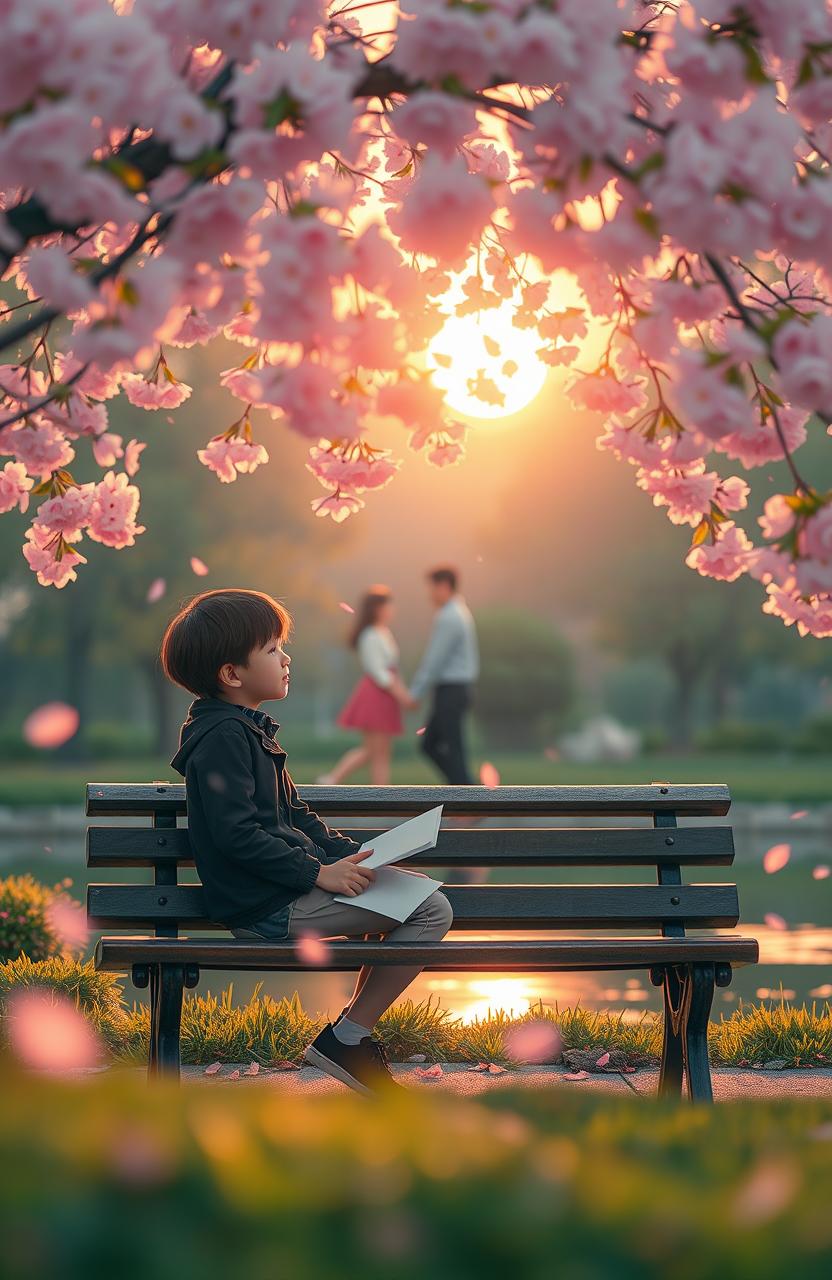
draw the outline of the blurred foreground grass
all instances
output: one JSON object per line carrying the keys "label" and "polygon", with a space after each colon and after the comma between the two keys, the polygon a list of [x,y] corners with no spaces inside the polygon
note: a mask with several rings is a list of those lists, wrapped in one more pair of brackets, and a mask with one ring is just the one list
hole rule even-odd
{"label": "blurred foreground grass", "polygon": [[320,1279],[359,1276],[372,1280],[482,1280],[506,1276],[544,1280],[561,1273],[587,1280],[748,1278],[770,1280],[794,1273],[807,1280],[828,1276],[832,1257],[832,1224],[828,1196],[832,1167],[832,1104],[819,1100],[772,1104],[727,1104],[715,1109],[578,1095],[566,1085],[545,1091],[499,1091],[483,1103],[413,1092],[371,1103],[355,1096],[279,1099],[266,1087],[242,1090],[220,1085],[188,1091],[117,1076],[72,1083],[25,1076],[0,1063],[0,1234],[3,1280],[146,1280],[227,1280],[232,1276]]}
{"label": "blurred foreground grass", "polygon": [[[829,803],[832,799],[832,757],[820,755],[803,756],[720,753],[681,755],[660,754],[643,756],[627,763],[581,764],[548,760],[542,753],[504,754],[494,750],[488,757],[497,767],[503,784],[631,784],[661,781],[684,783],[727,782],[735,800],[793,803]],[[82,804],[86,781],[114,781],[133,782],[159,780],[182,781],[166,760],[157,757],[102,760],[68,765],[46,757],[39,761],[4,762],[0,776],[0,806]],[[341,748],[334,744],[328,754],[293,753],[289,736],[285,740],[295,781],[308,784],[332,765]],[[421,757],[409,754],[394,762],[393,781],[397,783],[435,783],[440,779]],[[367,781],[361,774],[351,781]]]}

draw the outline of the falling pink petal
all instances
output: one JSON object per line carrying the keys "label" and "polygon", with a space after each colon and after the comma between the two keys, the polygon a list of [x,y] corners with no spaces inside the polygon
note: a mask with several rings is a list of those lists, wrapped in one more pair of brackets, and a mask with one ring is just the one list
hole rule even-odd
{"label": "falling pink petal", "polygon": [[761,1225],[783,1214],[799,1194],[802,1180],[797,1167],[791,1161],[767,1157],[750,1173],[733,1198],[733,1219],[747,1227]]}
{"label": "falling pink petal", "polygon": [[420,1078],[433,1080],[438,1079],[444,1075],[443,1069],[439,1063],[435,1063],[430,1068],[426,1068],[416,1067],[414,1074]]}
{"label": "falling pink petal", "polygon": [[561,1076],[562,1079],[572,1081],[583,1081],[589,1078],[589,1074],[585,1071],[575,1071],[577,1072],[565,1073]]}
{"label": "falling pink petal", "polygon": [[23,725],[23,736],[30,745],[42,749],[53,749],[59,747],[75,735],[79,726],[80,718],[77,709],[63,702],[55,701],[44,704],[28,715]]}
{"label": "falling pink petal", "polygon": [[47,845],[43,845],[43,850],[47,853],[51,853],[54,851],[53,850],[52,846]]}
{"label": "falling pink petal", "polygon": [[809,810],[804,809],[793,812],[790,816],[790,819],[796,821],[805,818],[808,814]]}
{"label": "falling pink petal", "polygon": [[479,773],[479,778],[482,785],[488,788],[495,788],[499,786],[500,782],[500,774],[496,767],[491,763],[486,761],[481,765]]}
{"label": "falling pink petal", "polygon": [[830,874],[830,866],[823,864],[819,864],[813,868],[812,873],[813,880],[823,880],[829,878]]}
{"label": "falling pink petal", "polygon": [[226,1078],[229,1080],[239,1080],[241,1074],[239,1069],[234,1069]]}
{"label": "falling pink petal", "polygon": [[38,1069],[58,1072],[93,1066],[100,1058],[100,1045],[91,1025],[72,1002],[56,993],[31,990],[13,994],[8,1001],[7,1025],[9,1042],[13,1052],[27,1066]]}
{"label": "falling pink petal", "polygon": [[345,612],[349,614],[354,614],[355,612],[354,608],[347,603],[342,600],[339,604],[339,608]]}
{"label": "falling pink petal", "polygon": [[610,1060],[610,1056],[609,1052],[606,1052],[598,1058],[596,1062],[596,1066],[601,1067],[607,1066]]}
{"label": "falling pink petal", "polygon": [[215,1062],[205,1068],[204,1074],[210,1076],[216,1075],[221,1069],[221,1062]]}
{"label": "falling pink petal", "polygon": [[285,1059],[275,1061],[274,1066],[275,1070],[284,1072],[289,1071],[298,1071],[301,1069],[299,1064],[291,1060]]}
{"label": "falling pink petal", "polygon": [[207,565],[198,557],[195,556],[190,558],[190,566],[193,572],[198,576],[206,576],[209,572]]}
{"label": "falling pink petal", "polygon": [[488,1073],[494,1075],[506,1073],[506,1068],[501,1065],[494,1063],[489,1063],[487,1067]]}
{"label": "falling pink petal", "polygon": [[637,1067],[630,1065],[625,1065],[622,1069],[623,1072],[627,1074],[635,1073]]}
{"label": "falling pink petal", "polygon": [[416,736],[421,736],[425,734],[426,730],[426,726],[420,726],[416,731]]}
{"label": "falling pink petal", "polygon": [[72,950],[80,950],[86,946],[89,938],[89,933],[85,911],[78,904],[63,898],[58,898],[48,905],[45,913],[47,921],[52,931],[66,948]]}
{"label": "falling pink petal", "polygon": [[151,584],[147,592],[146,599],[146,603],[155,603],[163,597],[166,591],[166,580],[163,578],[156,578]]}
{"label": "falling pink petal", "polygon": [[313,967],[326,965],[330,958],[330,948],[321,938],[315,935],[305,935],[298,938],[295,943],[296,953],[302,964]]}
{"label": "falling pink petal", "polygon": [[548,1021],[540,1020],[526,1022],[514,1028],[507,1034],[505,1042],[506,1053],[513,1061],[531,1063],[553,1062],[561,1055],[562,1041],[558,1028]]}
{"label": "falling pink petal", "polygon": [[469,1067],[466,1069],[470,1072],[480,1073],[488,1071],[489,1064],[485,1062],[478,1062],[477,1064]]}
{"label": "falling pink petal", "polygon": [[791,845],[786,843],[775,845],[768,849],[763,858],[763,865],[765,872],[772,874],[777,872],[787,865],[791,856]]}
{"label": "falling pink petal", "polygon": [[260,1068],[260,1064],[257,1062],[253,1062],[241,1073],[246,1076],[255,1076],[259,1074]]}
{"label": "falling pink petal", "polygon": [[553,762],[556,762],[560,760],[560,753],[556,747],[551,746],[544,748],[544,754],[545,758]]}
{"label": "falling pink petal", "polygon": [[764,915],[764,922],[771,929],[779,931],[784,931],[788,929],[788,925],[785,919],[779,914],[770,912]]}

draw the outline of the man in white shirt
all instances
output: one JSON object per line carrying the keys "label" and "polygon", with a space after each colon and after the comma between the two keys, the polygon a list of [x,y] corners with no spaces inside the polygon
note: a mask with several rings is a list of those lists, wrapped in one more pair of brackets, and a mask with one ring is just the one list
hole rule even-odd
{"label": "man in white shirt", "polygon": [[459,583],[457,571],[449,566],[439,566],[427,574],[430,598],[436,610],[431,636],[421,664],[411,684],[411,696],[419,700],[429,688],[433,691],[432,708],[421,743],[422,749],[451,785],[467,785],[472,783],[467,762],[463,728],[464,717],[471,704],[472,690],[479,673],[479,656],[476,629],[472,615],[458,589]]}

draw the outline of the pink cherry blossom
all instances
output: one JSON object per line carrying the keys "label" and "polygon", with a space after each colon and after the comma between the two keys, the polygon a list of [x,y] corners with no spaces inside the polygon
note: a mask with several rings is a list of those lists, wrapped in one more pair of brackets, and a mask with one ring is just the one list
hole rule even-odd
{"label": "pink cherry blossom", "polygon": [[475,242],[493,212],[493,199],[486,185],[476,176],[469,176],[463,159],[456,157],[446,160],[433,153],[429,153],[404,201],[387,216],[387,223],[405,252],[424,253],[442,263],[453,265],[463,261],[473,238]]}
{"label": "pink cherry blossom", "polygon": [[139,490],[130,484],[127,474],[110,471],[94,487],[89,519],[88,532],[90,538],[107,546],[119,548],[133,544],[137,535],[145,532],[145,528],[135,523],[140,499]]}
{"label": "pink cherry blossom", "polygon": [[74,548],[70,549],[63,543],[62,535],[54,532],[36,521],[25,533],[26,542],[22,548],[25,559],[36,576],[39,583],[44,586],[51,585],[61,589],[77,578],[74,566],[88,562],[85,557]]}
{"label": "pink cherry blossom", "polygon": [[146,410],[173,409],[177,408],[188,399],[192,391],[192,387],[185,383],[176,379],[158,375],[150,380],[141,375],[129,373],[122,377],[122,387],[128,400],[133,404]]}
{"label": "pink cherry blossom", "polygon": [[716,495],[719,484],[719,476],[714,472],[704,473],[704,462],[687,472],[658,470],[652,471],[641,470],[638,474],[638,485],[653,496],[654,505],[658,507],[664,506],[668,507],[668,519],[675,524],[688,524],[694,527],[699,524]]}
{"label": "pink cherry blossom", "polygon": [[644,404],[644,391],[640,385],[627,384],[618,380],[612,373],[608,372],[579,377],[574,380],[567,389],[570,398],[575,405],[593,411],[607,413],[625,413]]}
{"label": "pink cherry blossom", "polygon": [[14,453],[19,461],[23,463],[28,474],[43,479],[54,471],[67,466],[75,456],[74,451],[58,428],[45,422],[40,425],[27,424],[15,430],[11,439]]}
{"label": "pink cherry blossom", "polygon": [[454,99],[443,93],[428,90],[418,94],[395,108],[390,118],[390,122],[397,135],[413,147],[423,144],[449,158],[467,133],[472,132],[476,125],[474,108],[461,99]]}
{"label": "pink cherry blossom", "polygon": [[207,576],[209,572],[209,568],[201,558],[194,556],[190,557],[190,566],[193,573],[198,576]]}
{"label": "pink cherry blossom", "polygon": [[94,495],[94,484],[90,484],[71,486],[62,494],[47,499],[41,503],[37,515],[38,523],[46,528],[63,535],[69,543],[79,539],[82,530],[89,522]]}
{"label": "pink cherry blossom", "polygon": [[70,313],[80,310],[93,300],[95,290],[83,273],[79,272],[67,254],[57,245],[35,247],[30,253],[26,270],[31,289],[46,300],[53,306]]}
{"label": "pink cherry blossom", "polygon": [[330,517],[334,523],[339,524],[363,508],[364,503],[358,496],[340,488],[322,499],[313,499],[311,504],[314,514],[318,517],[323,518]]}
{"label": "pink cherry blossom", "polygon": [[146,599],[147,603],[155,603],[163,597],[166,591],[167,586],[165,578],[157,578],[153,580],[147,592]]}
{"label": "pink cherry blossom", "polygon": [[228,439],[223,434],[212,438],[206,448],[196,451],[200,461],[216,474],[222,483],[230,483],[236,480],[238,473],[252,473],[259,465],[268,462],[269,455],[264,447],[252,441],[239,438]]}
{"label": "pink cherry blossom", "polygon": [[735,580],[747,570],[747,554],[753,546],[743,531],[732,522],[726,522],[719,526],[719,536],[715,543],[696,546],[688,554],[685,563],[705,576],[730,582]]}
{"label": "pink cherry blossom", "polygon": [[14,462],[8,461],[0,472],[0,513],[5,513],[16,507],[23,513],[28,509],[29,501],[29,493],[35,482],[27,475],[25,466],[20,462]]}
{"label": "pink cherry blossom", "polygon": [[832,563],[832,503],[828,503],[807,519],[802,531],[800,540],[801,546],[801,553],[806,556],[815,558],[820,561]]}

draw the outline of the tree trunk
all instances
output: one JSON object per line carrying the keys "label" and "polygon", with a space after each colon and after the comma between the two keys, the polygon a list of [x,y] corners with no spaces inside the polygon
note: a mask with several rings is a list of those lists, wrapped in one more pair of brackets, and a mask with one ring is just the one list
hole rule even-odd
{"label": "tree trunk", "polygon": [[85,742],[84,735],[92,717],[91,683],[96,625],[95,611],[97,602],[95,593],[88,593],[86,599],[78,601],[77,606],[67,610],[64,655],[64,700],[79,712],[79,731],[55,754],[58,759],[64,761],[83,762],[91,759],[90,751]]}
{"label": "tree trunk", "polygon": [[176,711],[173,696],[173,688],[160,669],[157,657],[153,655],[140,659],[140,665],[148,681],[154,728],[154,752],[168,761],[176,750],[178,743],[178,731]]}

